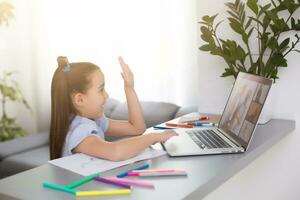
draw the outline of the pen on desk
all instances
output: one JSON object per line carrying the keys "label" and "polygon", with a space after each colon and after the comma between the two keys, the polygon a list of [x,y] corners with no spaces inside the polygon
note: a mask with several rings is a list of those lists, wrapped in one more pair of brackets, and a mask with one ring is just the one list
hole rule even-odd
{"label": "pen on desk", "polygon": [[154,184],[148,181],[146,181],[134,179],[121,178],[111,177],[113,178],[108,178],[108,179],[116,181],[123,183],[128,183],[128,184],[137,186],[149,188],[153,188],[153,189],[155,188]]}
{"label": "pen on desk", "polygon": [[199,120],[209,120],[209,117],[207,116],[203,116],[198,119]]}
{"label": "pen on desk", "polygon": [[45,181],[42,185],[45,187],[61,191],[73,194],[74,195],[76,195],[77,190],[72,189],[58,185],[52,183],[46,182]]}
{"label": "pen on desk", "polygon": [[71,189],[79,186],[92,180],[96,177],[100,176],[101,174],[99,173],[97,173],[86,177],[82,179],[77,181],[65,186],[66,187]]}
{"label": "pen on desk", "polygon": [[121,190],[110,190],[94,191],[80,191],[76,192],[76,196],[80,197],[83,196],[100,196],[115,195],[130,194],[131,192],[131,190],[129,189],[125,189]]}
{"label": "pen on desk", "polygon": [[110,184],[125,188],[130,189],[131,187],[131,185],[127,183],[123,183],[116,181],[100,177],[96,177],[93,179],[99,182]]}
{"label": "pen on desk", "polygon": [[138,176],[142,177],[155,176],[186,176],[187,174],[187,172],[185,171],[176,171],[172,172],[150,172],[146,173],[134,172],[130,172],[129,171],[128,176]]}
{"label": "pen on desk", "polygon": [[198,126],[216,126],[216,124],[215,123],[207,122],[191,122],[193,123],[188,123],[189,125]]}
{"label": "pen on desk", "polygon": [[157,129],[170,129],[168,130],[177,129],[175,128],[167,127],[163,126],[155,126],[152,128]]}
{"label": "pen on desk", "polygon": [[127,171],[117,175],[118,178],[120,178],[128,176],[128,172],[135,170],[140,170],[149,168],[149,164],[145,164],[143,165],[138,167]]}
{"label": "pen on desk", "polygon": [[193,125],[187,124],[183,124],[169,123],[165,123],[166,126],[176,127],[187,128],[193,128]]}

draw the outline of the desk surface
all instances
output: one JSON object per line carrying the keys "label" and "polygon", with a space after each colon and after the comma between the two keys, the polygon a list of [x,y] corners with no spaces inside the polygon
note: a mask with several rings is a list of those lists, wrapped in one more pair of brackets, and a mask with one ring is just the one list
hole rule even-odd
{"label": "desk surface", "polygon": [[[259,125],[256,130],[251,144],[247,152],[240,154],[182,157],[173,158],[165,156],[133,164],[129,166],[125,166],[102,173],[103,177],[115,176],[118,173],[139,165],[143,163],[150,163],[153,168],[178,168],[185,169],[188,173],[188,177],[148,177],[143,179],[152,181],[155,185],[156,189],[146,189],[135,187],[130,195],[123,195],[104,197],[111,199],[161,199],[200,199],[216,188],[236,173],[246,166],[283,137],[295,129],[295,121],[289,120],[285,120],[273,119],[265,125]],[[0,193],[22,199],[50,199],[73,199],[77,198],[69,194],[41,187],[41,183],[46,181],[62,185],[66,185],[82,178],[82,176],[49,164],[46,164],[41,166],[18,174],[4,179],[0,180]],[[90,182],[79,187],[78,190],[91,190],[115,188],[109,185],[96,182]],[[81,198],[79,199],[90,199],[91,197]]]}

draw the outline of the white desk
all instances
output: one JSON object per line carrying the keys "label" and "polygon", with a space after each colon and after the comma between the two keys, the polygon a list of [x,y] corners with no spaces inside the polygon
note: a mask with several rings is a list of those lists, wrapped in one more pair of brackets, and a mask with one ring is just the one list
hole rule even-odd
{"label": "white desk", "polygon": [[[245,167],[282,138],[295,129],[295,121],[289,120],[272,120],[264,126],[258,126],[250,147],[248,151],[242,154],[212,155],[214,156],[200,156],[173,158],[166,156],[160,157],[155,159],[134,164],[131,166],[126,166],[103,173],[104,177],[113,176],[121,172],[145,162],[149,162],[153,168],[181,168],[187,170],[188,177],[163,177],[147,178],[155,183],[156,189],[152,190],[139,188],[134,188],[131,195],[125,195],[110,197],[104,197],[110,199],[184,199],[198,199],[202,198],[214,190],[228,179]],[[47,164],[4,179],[0,180],[0,193],[23,199],[52,199],[76,199],[72,195],[48,189],[41,186],[42,182],[46,181],[62,185],[65,185],[82,178],[81,176],[60,168]],[[90,182],[77,189],[87,190],[109,188],[113,187],[97,182]],[[89,198],[80,198],[83,199],[91,199]]]}

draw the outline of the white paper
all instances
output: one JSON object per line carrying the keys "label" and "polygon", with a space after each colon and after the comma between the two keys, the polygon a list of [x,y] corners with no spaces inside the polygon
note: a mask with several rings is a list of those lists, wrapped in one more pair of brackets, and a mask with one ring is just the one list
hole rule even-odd
{"label": "white paper", "polygon": [[64,157],[58,159],[47,161],[50,163],[54,165],[68,170],[84,176],[88,176],[98,172],[102,172],[119,167],[125,165],[139,161],[153,158],[161,156],[166,154],[166,152],[162,150],[157,150],[149,148],[147,148],[147,149],[137,156],[127,160],[115,162],[101,159],[86,155],[87,154],[78,153],[70,156]]}

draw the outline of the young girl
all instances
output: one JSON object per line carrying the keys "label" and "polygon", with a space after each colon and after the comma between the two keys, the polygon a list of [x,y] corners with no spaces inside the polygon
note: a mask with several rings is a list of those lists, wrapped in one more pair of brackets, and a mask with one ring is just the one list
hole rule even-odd
{"label": "young girl", "polygon": [[[146,129],[142,110],[138,98],[134,89],[134,79],[133,74],[128,66],[120,56],[119,61],[123,72],[121,74],[124,81],[124,86],[128,107],[128,121],[114,120],[106,118],[103,113],[105,103],[109,95],[105,92],[105,81],[103,73],[97,65],[87,62],[69,63],[66,57],[58,57],[58,67],[55,72],[52,80],[51,93],[51,115],[50,138],[50,157],[53,159],[81,152],[93,156],[114,161],[124,160],[134,156],[141,152],[149,146],[158,142],[164,142],[176,134],[174,131],[166,131],[159,133],[153,133],[141,135]],[[105,136],[136,136],[114,142],[105,141]]]}

